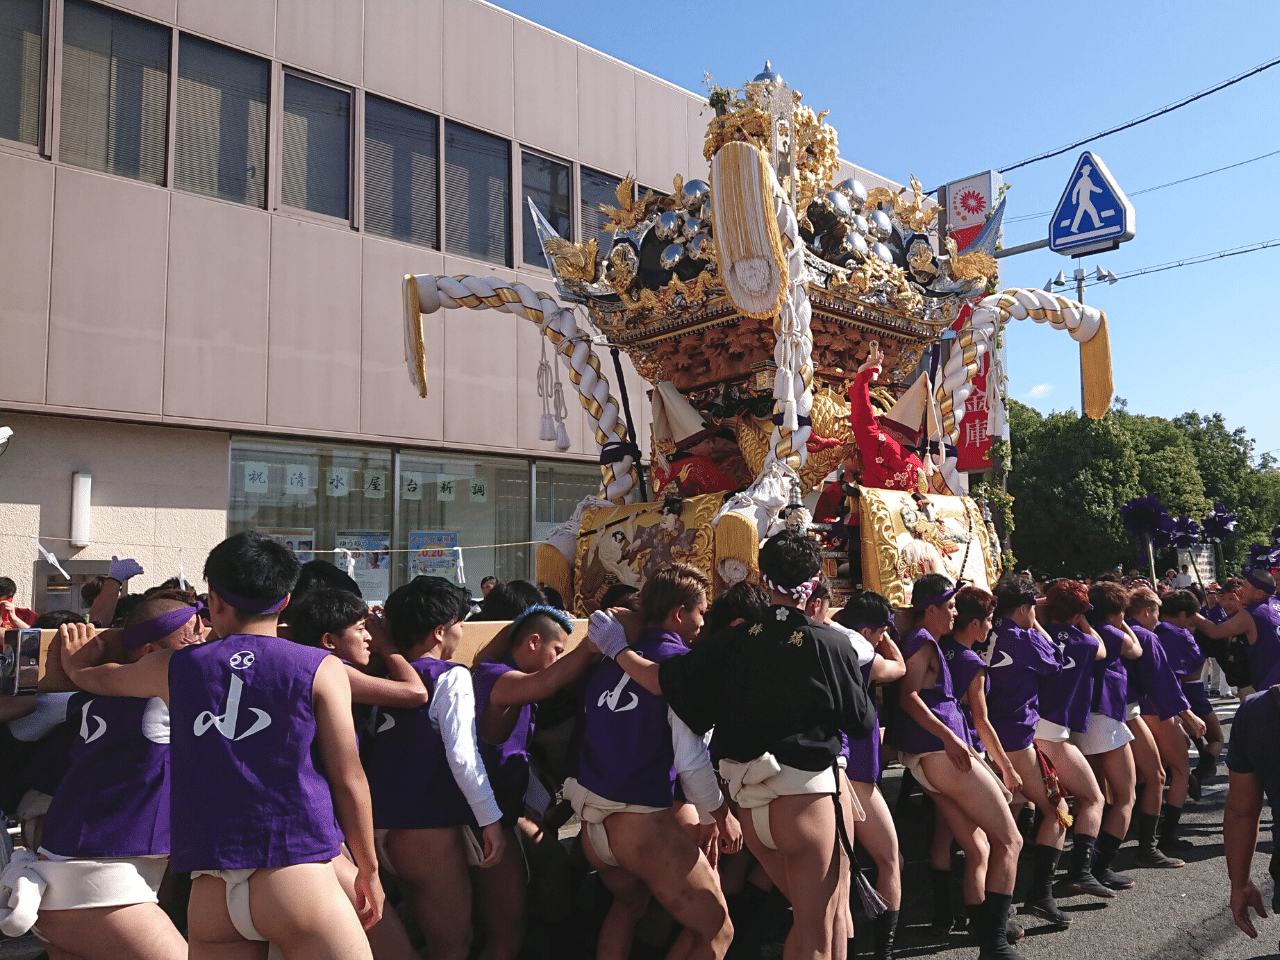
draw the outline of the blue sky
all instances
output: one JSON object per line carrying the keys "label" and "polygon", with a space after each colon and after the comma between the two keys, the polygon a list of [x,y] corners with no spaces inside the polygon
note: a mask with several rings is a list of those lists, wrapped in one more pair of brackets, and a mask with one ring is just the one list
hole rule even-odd
{"label": "blue sky", "polygon": [[[767,59],[839,131],[841,156],[901,183],[913,172],[927,188],[989,168],[997,169],[1123,123],[1266,62],[1280,53],[1280,3],[1197,3],[1144,0],[1074,3],[788,2],[706,0],[698,4],[500,0],[500,6],[686,88],[704,94],[703,71],[730,86],[753,77]],[[1109,314],[1116,395],[1128,399],[1130,412],[1171,417],[1188,410],[1223,413],[1230,427],[1244,426],[1261,451],[1280,451],[1280,419],[1275,416],[1272,278],[1280,273],[1280,247],[1085,289],[1085,299]],[[1004,285],[1040,287],[1060,270],[1101,266],[1118,273],[1280,237],[1279,155],[1185,184],[1131,198],[1137,213],[1137,237],[1116,251],[1075,260],[1044,250],[1005,259]],[[1089,145],[1128,194],[1280,149],[1280,70],[1278,66],[1174,112]],[[1045,412],[1079,408],[1078,349],[1065,333],[1023,320],[1008,329],[1010,395]],[[1055,208],[1080,150],[1007,173],[1009,219]],[[1004,242],[1009,247],[1046,236],[1048,217],[1006,224]]]}

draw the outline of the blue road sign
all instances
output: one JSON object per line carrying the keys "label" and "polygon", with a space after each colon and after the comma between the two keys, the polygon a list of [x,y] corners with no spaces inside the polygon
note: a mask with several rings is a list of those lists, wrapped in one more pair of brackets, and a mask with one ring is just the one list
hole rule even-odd
{"label": "blue road sign", "polygon": [[1079,159],[1051,220],[1049,232],[1049,248],[1063,254],[1074,256],[1113,249],[1134,236],[1136,225],[1134,209],[1101,160],[1086,150]]}

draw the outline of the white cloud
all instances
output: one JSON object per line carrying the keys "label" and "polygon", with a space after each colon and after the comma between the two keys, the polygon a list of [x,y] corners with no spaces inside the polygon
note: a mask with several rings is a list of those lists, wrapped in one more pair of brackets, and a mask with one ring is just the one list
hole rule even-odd
{"label": "white cloud", "polygon": [[1039,384],[1032,388],[1026,395],[1029,398],[1037,399],[1047,397],[1052,391],[1054,387],[1050,384]]}

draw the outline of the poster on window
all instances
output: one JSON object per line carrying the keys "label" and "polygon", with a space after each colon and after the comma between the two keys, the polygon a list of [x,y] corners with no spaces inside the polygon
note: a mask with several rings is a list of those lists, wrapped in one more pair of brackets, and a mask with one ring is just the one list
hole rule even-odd
{"label": "poster on window", "polygon": [[302,563],[310,562],[313,558],[314,540],[314,530],[307,528],[258,528],[258,532],[283,545]]}
{"label": "poster on window", "polygon": [[[354,530],[340,531],[336,533],[335,547],[350,551],[354,562],[353,576],[360,588],[364,599],[370,605],[384,602],[389,592],[390,574],[389,531]],[[335,565],[345,569],[346,557],[339,552],[334,557]]]}
{"label": "poster on window", "polygon": [[458,533],[454,531],[410,531],[409,536],[409,577],[422,575],[437,576],[452,580],[456,579],[456,555],[453,549],[458,546]]}

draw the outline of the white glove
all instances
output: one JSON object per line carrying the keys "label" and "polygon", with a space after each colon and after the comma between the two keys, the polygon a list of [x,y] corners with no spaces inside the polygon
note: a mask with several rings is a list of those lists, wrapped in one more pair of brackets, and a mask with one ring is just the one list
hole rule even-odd
{"label": "white glove", "polygon": [[611,612],[598,610],[591,615],[588,630],[588,638],[603,654],[611,659],[615,659],[618,653],[627,648],[628,644],[624,627]]}
{"label": "white glove", "polygon": [[111,564],[109,569],[108,578],[113,579],[123,585],[129,578],[145,573],[142,567],[135,559],[127,558],[122,560],[113,555]]}

